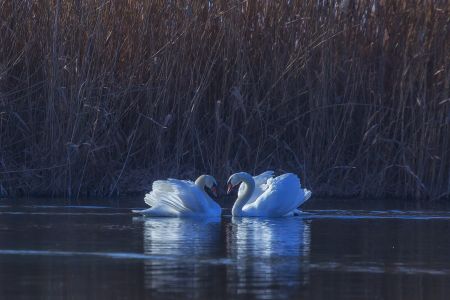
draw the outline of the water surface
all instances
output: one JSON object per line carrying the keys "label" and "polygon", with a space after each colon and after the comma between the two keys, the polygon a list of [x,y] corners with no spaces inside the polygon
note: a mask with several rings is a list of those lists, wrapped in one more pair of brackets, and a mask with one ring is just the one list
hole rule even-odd
{"label": "water surface", "polygon": [[274,219],[234,218],[228,215],[221,218],[200,219],[144,218],[131,215],[129,209],[97,207],[20,206],[0,205],[0,299],[278,299],[447,299],[450,293],[450,212],[443,210],[409,210],[327,209],[306,209],[300,217]]}

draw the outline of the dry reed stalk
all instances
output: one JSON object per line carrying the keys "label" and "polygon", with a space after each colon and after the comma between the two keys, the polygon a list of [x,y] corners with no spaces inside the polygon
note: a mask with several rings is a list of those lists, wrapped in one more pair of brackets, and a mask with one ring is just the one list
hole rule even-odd
{"label": "dry reed stalk", "polygon": [[450,195],[450,103],[449,99],[450,63],[449,7],[446,1],[266,1],[117,1],[95,0],[78,1],[52,0],[13,1],[0,0],[0,192],[11,196],[28,195],[49,195],[70,197],[111,195],[148,190],[153,179],[170,176],[193,177],[207,171],[223,181],[231,172],[244,169],[255,173],[267,169],[300,173],[304,183],[318,195],[374,197],[392,196],[434,199]]}

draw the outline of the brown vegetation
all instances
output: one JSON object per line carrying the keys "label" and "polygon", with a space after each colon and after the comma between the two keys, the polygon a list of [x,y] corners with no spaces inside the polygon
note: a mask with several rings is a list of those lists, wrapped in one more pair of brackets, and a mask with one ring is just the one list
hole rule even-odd
{"label": "brown vegetation", "polygon": [[32,0],[26,1],[0,0],[0,188],[2,194],[15,195],[106,196],[148,190],[153,179],[170,176],[190,179],[203,172],[214,174],[222,182],[232,171],[245,170],[256,172],[269,169],[295,172],[301,175],[303,184],[322,195],[374,197],[393,196],[436,199],[450,194],[450,16],[448,1],[233,1]]}

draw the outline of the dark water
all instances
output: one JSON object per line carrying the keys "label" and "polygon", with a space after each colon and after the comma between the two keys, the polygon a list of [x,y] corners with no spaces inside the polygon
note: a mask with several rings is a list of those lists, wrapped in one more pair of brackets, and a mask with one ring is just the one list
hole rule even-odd
{"label": "dark water", "polygon": [[299,217],[278,219],[236,218],[226,217],[214,219],[179,219],[157,218],[145,219],[128,214],[128,209],[39,207],[0,205],[0,299],[247,299],[450,299],[450,212],[429,210],[308,210]]}

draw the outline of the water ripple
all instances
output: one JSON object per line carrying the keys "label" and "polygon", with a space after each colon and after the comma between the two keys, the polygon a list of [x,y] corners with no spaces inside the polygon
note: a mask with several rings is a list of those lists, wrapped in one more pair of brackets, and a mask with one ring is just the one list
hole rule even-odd
{"label": "water ripple", "polygon": [[413,274],[440,275],[446,275],[450,274],[450,269],[446,268],[442,268],[436,267],[436,268],[424,266],[401,263],[384,264],[372,262],[360,263],[350,263],[328,262],[322,262],[318,263],[310,263],[310,270],[327,271],[347,272],[354,273],[375,273],[382,274],[386,273],[397,274],[405,274],[409,275]]}
{"label": "water ripple", "polygon": [[450,220],[450,212],[446,211],[412,211],[390,210],[381,211],[375,210],[367,211],[369,210],[310,210],[301,212],[300,217],[307,219],[401,219],[424,220],[434,220],[439,219],[446,220]]}
{"label": "water ripple", "polygon": [[178,263],[194,263],[218,265],[228,265],[233,263],[232,259],[222,258],[215,259],[189,258],[184,256],[164,255],[153,255],[136,253],[120,252],[88,252],[48,250],[16,250],[0,249],[0,255],[36,256],[49,256],[56,257],[54,256],[65,257],[97,257],[130,260],[141,260],[145,261],[149,260],[164,261],[174,261]]}

